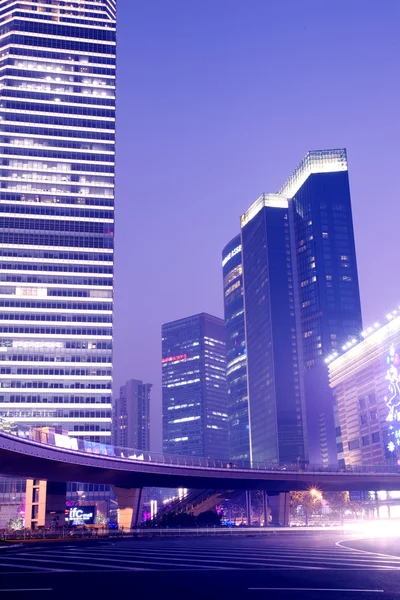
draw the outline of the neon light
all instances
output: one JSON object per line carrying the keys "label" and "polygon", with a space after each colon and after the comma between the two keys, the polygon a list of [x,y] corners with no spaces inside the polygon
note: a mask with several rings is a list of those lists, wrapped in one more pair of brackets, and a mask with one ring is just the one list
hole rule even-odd
{"label": "neon light", "polygon": [[181,354],[183,355],[179,355],[170,357],[163,358],[162,361],[163,364],[166,363],[174,361],[185,360],[188,358],[187,354]]}

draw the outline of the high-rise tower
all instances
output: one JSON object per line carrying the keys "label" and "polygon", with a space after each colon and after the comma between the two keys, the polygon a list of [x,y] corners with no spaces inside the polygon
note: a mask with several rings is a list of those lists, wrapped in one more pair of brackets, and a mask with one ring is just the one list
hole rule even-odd
{"label": "high-rise tower", "polygon": [[120,394],[118,398],[114,400],[113,411],[113,443],[117,446],[121,446],[146,451],[150,451],[150,395],[152,384],[144,383],[140,380],[130,379],[120,388]]}
{"label": "high-rise tower", "polygon": [[242,235],[243,274],[245,298],[245,313],[251,454],[252,460],[279,463],[291,463],[308,460],[307,434],[302,377],[302,355],[299,340],[299,318],[295,294],[296,276],[291,251],[288,199],[275,194],[263,194],[246,212],[241,219]]}
{"label": "high-rise tower", "polygon": [[249,441],[249,427],[247,381],[247,371],[245,329],[242,254],[241,238],[240,234],[229,242],[223,250],[222,257],[224,304],[224,311],[226,332],[227,380],[229,399],[229,435],[230,455],[231,459],[238,460],[249,459],[250,454]]}
{"label": "high-rise tower", "polygon": [[31,425],[63,426],[74,435],[101,442],[110,442],[111,422],[114,190],[115,120],[116,0],[0,0],[0,72],[0,144],[1,160],[0,183],[0,352],[1,378],[0,415]]}
{"label": "high-rise tower", "polygon": [[307,369],[318,364],[322,358],[341,346],[344,340],[350,336],[358,335],[362,328],[361,311],[347,161],[346,150],[309,151],[294,172],[280,190],[280,194],[289,199],[294,236],[292,241],[297,259],[298,285],[303,343],[304,362]]}
{"label": "high-rise tower", "polygon": [[214,458],[229,458],[228,439],[228,398],[226,382],[226,357],[224,320],[205,313],[162,324],[162,392],[163,414],[163,449],[166,454],[193,455]]}

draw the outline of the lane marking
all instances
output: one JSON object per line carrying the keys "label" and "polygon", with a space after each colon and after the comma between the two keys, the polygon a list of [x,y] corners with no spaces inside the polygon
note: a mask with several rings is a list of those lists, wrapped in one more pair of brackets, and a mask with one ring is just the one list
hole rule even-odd
{"label": "lane marking", "polygon": [[[350,542],[350,540],[344,539],[339,541],[335,542],[335,545],[346,550],[352,550],[353,552],[365,554],[370,555],[398,560],[400,560],[400,557],[398,556],[388,554],[380,553],[373,552],[355,548],[350,547],[343,545],[343,542]],[[366,541],[372,539],[370,538],[359,537],[352,540],[353,541],[358,541],[362,540]]]}
{"label": "lane marking", "polygon": [[9,589],[0,589],[0,593],[5,592],[19,592],[38,591],[51,591],[54,589],[52,588],[11,588]]}
{"label": "lane marking", "polygon": [[359,589],[345,588],[341,589],[337,588],[292,588],[288,587],[286,588],[266,587],[261,588],[248,588],[249,591],[295,591],[328,592],[337,592],[360,593],[382,593],[385,591],[381,589]]}

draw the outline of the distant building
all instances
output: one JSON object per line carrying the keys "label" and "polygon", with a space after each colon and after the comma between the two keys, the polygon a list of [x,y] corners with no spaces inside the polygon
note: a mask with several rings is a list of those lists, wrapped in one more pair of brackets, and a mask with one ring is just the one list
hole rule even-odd
{"label": "distant building", "polygon": [[344,346],[343,354],[335,357],[335,353],[329,357],[329,378],[337,404],[339,423],[338,435],[341,439],[338,451],[341,455],[341,465],[400,464],[400,314],[395,311],[387,316],[388,322],[381,327],[378,323],[361,333],[364,338],[361,342],[355,339]]}
{"label": "distant building", "polygon": [[250,455],[247,376],[244,306],[243,275],[241,243],[240,233],[229,242],[223,250],[222,257],[224,304],[224,310],[226,333],[227,380],[229,399],[229,430],[230,458],[235,460],[248,459]]}
{"label": "distant building", "polygon": [[251,456],[252,460],[282,463],[304,462],[308,459],[306,418],[302,385],[302,361],[298,333],[300,327],[298,310],[295,304],[295,283],[290,238],[288,202],[286,198],[273,194],[263,194],[241,218],[242,244],[248,377]]}
{"label": "distant building", "polygon": [[163,416],[163,450],[165,454],[171,454],[205,456],[215,458],[229,458],[228,433],[228,397],[226,379],[226,361],[225,328],[223,319],[202,313],[162,325],[162,394]]}
{"label": "distant building", "polygon": [[113,412],[113,436],[115,445],[146,451],[150,451],[150,395],[152,384],[144,383],[140,380],[130,379],[120,389],[120,396],[114,401]]}

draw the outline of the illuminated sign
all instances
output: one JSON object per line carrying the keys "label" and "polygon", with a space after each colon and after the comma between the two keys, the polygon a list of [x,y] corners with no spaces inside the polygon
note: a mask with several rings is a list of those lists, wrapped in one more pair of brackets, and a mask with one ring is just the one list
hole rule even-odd
{"label": "illuminated sign", "polygon": [[232,258],[240,252],[241,252],[242,247],[240,245],[235,248],[224,258],[222,262],[222,266],[226,266],[224,265]]}
{"label": "illuminated sign", "polygon": [[66,516],[65,520],[71,524],[74,525],[89,524],[93,524],[95,518],[96,506],[75,506],[70,508],[66,512]]}
{"label": "illuminated sign", "polygon": [[166,363],[174,361],[183,360],[187,359],[187,354],[181,354],[183,355],[179,355],[170,357],[163,358],[162,361],[163,364]]}

